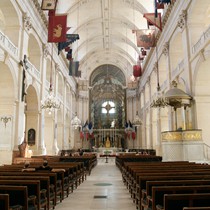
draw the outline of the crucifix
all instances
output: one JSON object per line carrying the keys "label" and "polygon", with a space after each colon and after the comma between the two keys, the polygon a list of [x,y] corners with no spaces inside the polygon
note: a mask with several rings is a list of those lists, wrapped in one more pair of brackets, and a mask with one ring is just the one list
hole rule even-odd
{"label": "crucifix", "polygon": [[110,110],[116,107],[110,105],[108,100],[107,104],[102,108],[105,108],[107,112],[106,113],[107,119],[107,123],[109,123],[109,115],[110,117],[109,113],[110,115]]}

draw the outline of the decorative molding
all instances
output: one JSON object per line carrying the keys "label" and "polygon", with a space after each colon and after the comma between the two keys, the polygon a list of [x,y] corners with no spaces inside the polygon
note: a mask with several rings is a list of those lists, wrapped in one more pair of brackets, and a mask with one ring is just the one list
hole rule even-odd
{"label": "decorative molding", "polygon": [[158,62],[156,62],[158,61],[154,62],[153,69],[153,70],[157,75],[158,66]]}
{"label": "decorative molding", "polygon": [[42,9],[41,10],[40,2],[39,4],[38,0],[33,0],[31,1],[35,4],[34,5],[38,12],[42,20],[46,26],[47,27],[48,26],[48,22],[46,17]]}
{"label": "decorative molding", "polygon": [[44,44],[43,47],[43,53],[45,58],[47,58],[50,53],[49,50],[49,46],[46,44]]}
{"label": "decorative molding", "polygon": [[24,27],[27,31],[30,31],[32,27],[31,18],[26,14],[28,13],[24,13],[23,17]]}
{"label": "decorative molding", "polygon": [[10,117],[4,116],[6,117],[1,117],[1,122],[2,120],[6,129],[6,127],[7,123],[13,119]]}
{"label": "decorative molding", "polygon": [[55,63],[55,68],[56,72],[61,72],[60,65],[57,63]]}
{"label": "decorative molding", "polygon": [[163,52],[162,53],[166,56],[170,55],[169,54],[169,42],[166,42],[163,47]]}
{"label": "decorative molding", "polygon": [[177,26],[183,31],[186,26],[187,20],[187,11],[186,10],[182,10],[182,12],[179,16],[178,23],[177,21]]}
{"label": "decorative molding", "polygon": [[184,131],[173,131],[163,132],[161,133],[162,139],[162,141],[201,141],[202,139],[202,130],[192,130],[188,131],[182,130]]}

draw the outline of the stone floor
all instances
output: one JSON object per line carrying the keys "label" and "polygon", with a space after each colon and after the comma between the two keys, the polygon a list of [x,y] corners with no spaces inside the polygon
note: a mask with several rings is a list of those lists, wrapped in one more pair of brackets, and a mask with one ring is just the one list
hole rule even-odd
{"label": "stone floor", "polygon": [[115,165],[115,158],[109,158],[107,164],[105,158],[99,158],[97,166],[93,169],[91,175],[87,176],[87,180],[84,182],[71,194],[55,207],[55,210],[120,210],[136,210],[135,205],[132,201],[128,192],[122,181],[121,173]]}

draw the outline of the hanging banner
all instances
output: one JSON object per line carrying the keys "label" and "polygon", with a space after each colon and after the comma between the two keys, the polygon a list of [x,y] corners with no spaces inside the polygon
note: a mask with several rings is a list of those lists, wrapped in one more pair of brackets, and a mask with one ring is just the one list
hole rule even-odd
{"label": "hanging banner", "polygon": [[77,40],[79,39],[79,35],[77,34],[66,34],[66,42],[59,42],[58,45],[58,56],[60,53],[60,51],[66,48],[71,44]]}
{"label": "hanging banner", "polygon": [[162,13],[158,13],[156,18],[155,15],[156,17],[155,13],[146,13],[142,16],[147,19],[149,25],[153,25],[160,29],[161,31],[162,29],[161,14]]}
{"label": "hanging banner", "polygon": [[142,47],[146,49],[150,48],[151,47],[155,47],[155,30],[146,29],[144,30],[136,30],[137,44],[138,47]]}
{"label": "hanging banner", "polygon": [[55,42],[53,43],[62,42],[66,42],[66,37],[67,19],[67,15],[56,15],[54,16],[49,16],[48,34],[48,42]]}
{"label": "hanging banner", "polygon": [[56,9],[57,1],[58,0],[42,0],[41,9],[44,10],[55,10]]}
{"label": "hanging banner", "polygon": [[80,77],[81,76],[81,72],[78,71],[79,67],[79,61],[70,61],[69,64],[69,75],[71,76]]}

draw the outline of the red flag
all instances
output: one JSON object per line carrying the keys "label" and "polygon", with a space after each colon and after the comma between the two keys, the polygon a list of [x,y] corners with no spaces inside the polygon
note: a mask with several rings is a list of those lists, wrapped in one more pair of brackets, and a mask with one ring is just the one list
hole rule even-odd
{"label": "red flag", "polygon": [[155,45],[155,30],[146,29],[144,30],[136,30],[137,44],[138,47],[142,47],[146,49],[151,48],[149,47],[154,47]]}
{"label": "red flag", "polygon": [[67,15],[58,15],[52,16],[54,15],[50,16],[49,17],[48,34],[48,42],[56,42],[54,43],[61,42],[65,42],[66,40],[66,33]]}
{"label": "red flag", "polygon": [[80,135],[80,139],[84,139],[84,134],[81,130]]}
{"label": "red flag", "polygon": [[136,138],[136,133],[134,132],[132,132],[132,139],[135,140]]}
{"label": "red flag", "polygon": [[158,13],[157,19],[155,16],[155,13],[146,13],[142,16],[145,18],[146,18],[149,24],[150,25],[154,25],[161,30],[162,30],[161,15],[161,13]]}

